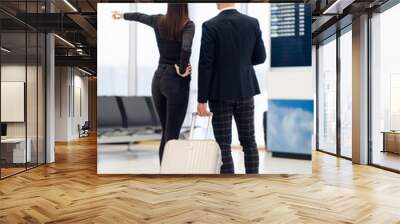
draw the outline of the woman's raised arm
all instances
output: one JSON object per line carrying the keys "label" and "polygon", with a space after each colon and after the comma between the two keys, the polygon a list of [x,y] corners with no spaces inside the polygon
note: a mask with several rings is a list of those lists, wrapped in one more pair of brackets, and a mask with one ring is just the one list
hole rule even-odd
{"label": "woman's raised arm", "polygon": [[131,21],[136,21],[152,27],[154,28],[154,27],[157,23],[157,15],[149,15],[142,13],[137,12],[131,13],[124,13],[116,11],[113,11],[112,15],[113,19],[117,19],[116,20],[120,19],[124,18],[123,19]]}

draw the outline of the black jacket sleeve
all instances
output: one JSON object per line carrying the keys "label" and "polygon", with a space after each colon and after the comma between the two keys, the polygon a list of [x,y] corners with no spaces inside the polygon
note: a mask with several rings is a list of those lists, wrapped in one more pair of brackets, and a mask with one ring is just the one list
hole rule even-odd
{"label": "black jacket sleeve", "polygon": [[125,13],[124,12],[123,17],[125,20],[136,21],[152,27],[154,28],[157,23],[157,21],[158,15],[149,15],[141,13],[136,12],[134,13]]}
{"label": "black jacket sleeve", "polygon": [[179,64],[180,72],[181,74],[185,73],[187,67],[190,59],[193,39],[195,32],[195,25],[192,21],[188,21],[185,27],[182,32],[182,45],[180,59],[180,66]]}
{"label": "black jacket sleeve", "polygon": [[255,65],[261,64],[265,62],[266,58],[266,51],[262,37],[262,34],[258,21],[256,21],[257,25],[256,35],[257,35],[252,57],[252,64]]}
{"label": "black jacket sleeve", "polygon": [[214,71],[215,53],[216,43],[216,39],[211,31],[207,26],[205,22],[202,27],[202,35],[200,52],[200,56],[198,68],[198,103],[206,103],[209,99],[209,94],[210,84]]}

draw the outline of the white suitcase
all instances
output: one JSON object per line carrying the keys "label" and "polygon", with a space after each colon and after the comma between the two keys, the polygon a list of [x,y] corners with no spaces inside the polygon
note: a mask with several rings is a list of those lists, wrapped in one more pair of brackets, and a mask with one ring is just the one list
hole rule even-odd
{"label": "white suitcase", "polygon": [[[189,140],[172,140],[168,141],[165,147],[160,174],[219,174],[221,165],[222,165],[221,154],[219,146],[214,140],[193,140],[193,134],[197,116],[197,113],[193,113],[193,117],[190,132]],[[209,131],[209,127],[211,122],[212,114],[209,117],[207,129],[207,134]]]}

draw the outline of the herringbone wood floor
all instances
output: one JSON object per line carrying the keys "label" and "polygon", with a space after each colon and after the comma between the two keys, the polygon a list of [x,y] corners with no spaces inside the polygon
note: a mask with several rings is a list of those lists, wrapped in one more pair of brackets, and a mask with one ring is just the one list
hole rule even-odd
{"label": "herringbone wood floor", "polygon": [[185,177],[123,176],[97,176],[96,171],[96,143],[93,137],[81,141],[68,144],[58,144],[55,164],[40,167],[10,178],[0,181],[0,223],[158,223],[374,223],[400,223],[400,175],[381,170],[373,167],[353,165],[348,161],[320,153],[314,153],[314,173],[310,176],[295,175],[291,176],[280,175],[221,177],[203,177],[189,176]]}

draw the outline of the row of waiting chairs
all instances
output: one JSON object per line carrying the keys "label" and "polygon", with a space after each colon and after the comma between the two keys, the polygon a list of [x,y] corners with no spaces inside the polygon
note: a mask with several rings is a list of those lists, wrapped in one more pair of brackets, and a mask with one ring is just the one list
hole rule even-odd
{"label": "row of waiting chairs", "polygon": [[143,96],[131,96],[127,97],[115,96],[99,96],[97,100],[97,123],[99,129],[121,129],[147,127],[160,127],[160,123],[153,103],[151,97]]}

